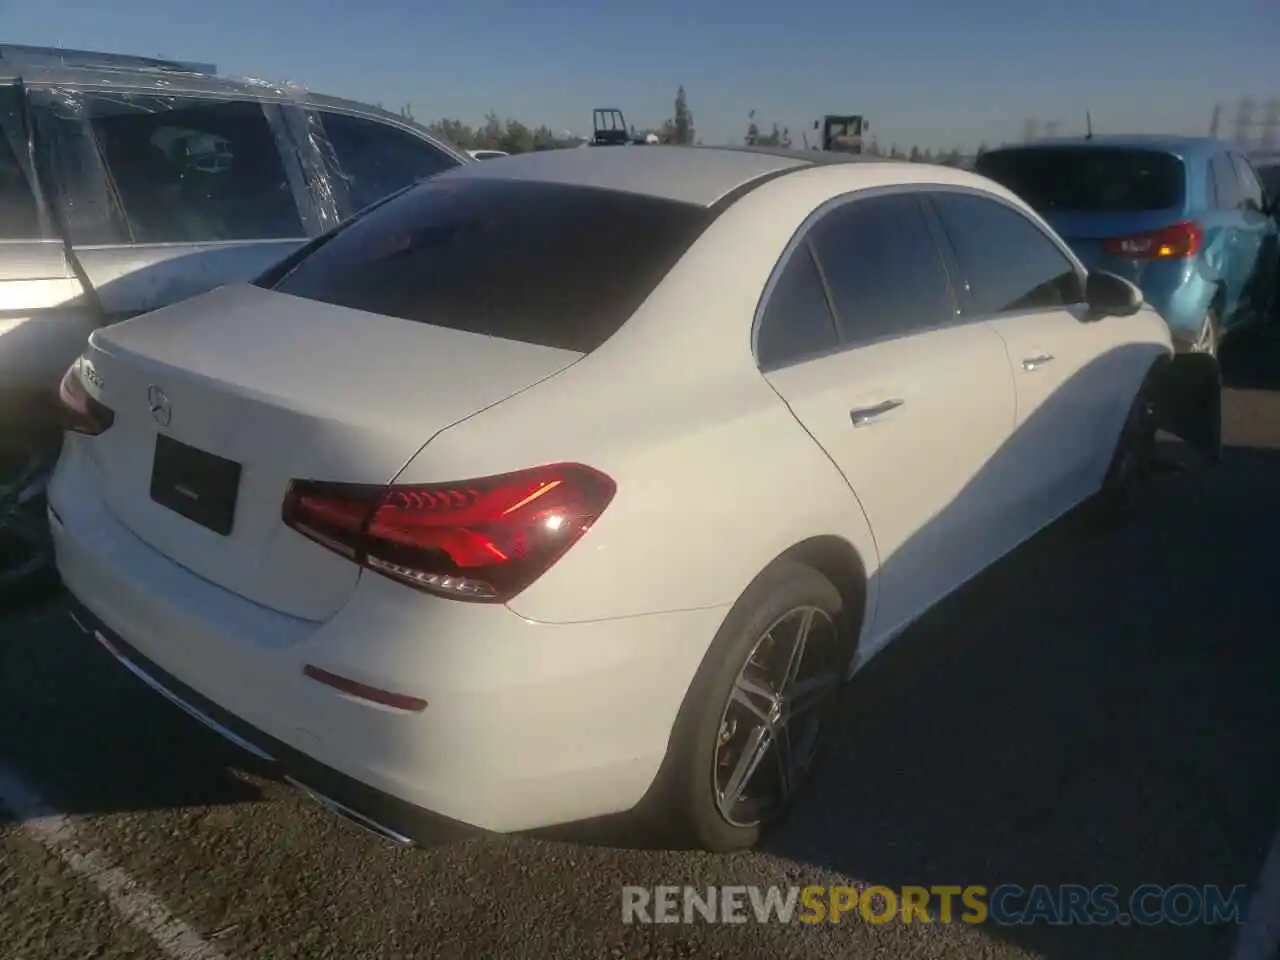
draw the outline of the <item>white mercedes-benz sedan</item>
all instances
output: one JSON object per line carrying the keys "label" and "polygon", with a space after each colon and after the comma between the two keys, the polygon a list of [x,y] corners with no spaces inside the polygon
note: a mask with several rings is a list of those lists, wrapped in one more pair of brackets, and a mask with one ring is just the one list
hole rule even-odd
{"label": "white mercedes-benz sedan", "polygon": [[[78,623],[128,669],[184,710],[262,758],[334,812],[405,844],[474,830],[505,833],[619,822],[651,826],[663,842],[723,851],[747,847],[788,808],[828,736],[842,683],[924,611],[1071,508],[1090,500],[1117,517],[1139,496],[1174,359],[1167,326],[1125,279],[1087,272],[1042,220],[1007,190],[971,173],[926,165],[729,148],[551,151],[462,166],[393,196],[303,248],[252,284],[232,285],[95,332],[60,387],[67,437],[47,498],[58,563]],[[1186,432],[1220,443],[1212,424]]]}

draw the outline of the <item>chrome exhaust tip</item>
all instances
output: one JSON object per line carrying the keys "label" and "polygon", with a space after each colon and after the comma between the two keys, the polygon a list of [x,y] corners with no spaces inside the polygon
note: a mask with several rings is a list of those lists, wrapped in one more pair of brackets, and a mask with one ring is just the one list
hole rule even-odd
{"label": "chrome exhaust tip", "polygon": [[412,847],[416,845],[413,840],[338,802],[322,794],[292,777],[286,775],[284,779],[306,796],[330,813],[379,838],[403,847]]}

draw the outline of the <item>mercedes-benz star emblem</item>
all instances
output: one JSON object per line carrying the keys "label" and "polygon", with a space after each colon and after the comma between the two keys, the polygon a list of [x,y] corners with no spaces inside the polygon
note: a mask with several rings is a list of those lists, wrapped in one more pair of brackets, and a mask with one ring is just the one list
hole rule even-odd
{"label": "mercedes-benz star emblem", "polygon": [[163,427],[167,427],[171,420],[171,408],[170,401],[166,393],[159,386],[151,385],[148,389],[147,396],[151,414],[156,423]]}

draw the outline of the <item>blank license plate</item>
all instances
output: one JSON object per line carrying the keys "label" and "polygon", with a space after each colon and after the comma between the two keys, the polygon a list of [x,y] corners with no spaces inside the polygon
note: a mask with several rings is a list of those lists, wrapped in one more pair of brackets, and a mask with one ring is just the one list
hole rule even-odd
{"label": "blank license plate", "polygon": [[241,464],[185,444],[163,435],[158,435],[156,439],[149,496],[157,503],[204,527],[222,535],[229,535],[233,529],[241,471]]}

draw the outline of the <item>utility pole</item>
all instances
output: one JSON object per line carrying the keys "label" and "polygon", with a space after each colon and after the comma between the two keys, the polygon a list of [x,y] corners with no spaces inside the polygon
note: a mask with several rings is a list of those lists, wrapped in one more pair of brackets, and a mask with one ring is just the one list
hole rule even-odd
{"label": "utility pole", "polygon": [[1235,134],[1234,139],[1236,143],[1243,147],[1247,145],[1252,140],[1255,123],[1254,114],[1256,103],[1251,97],[1243,97],[1238,101],[1235,122]]}

